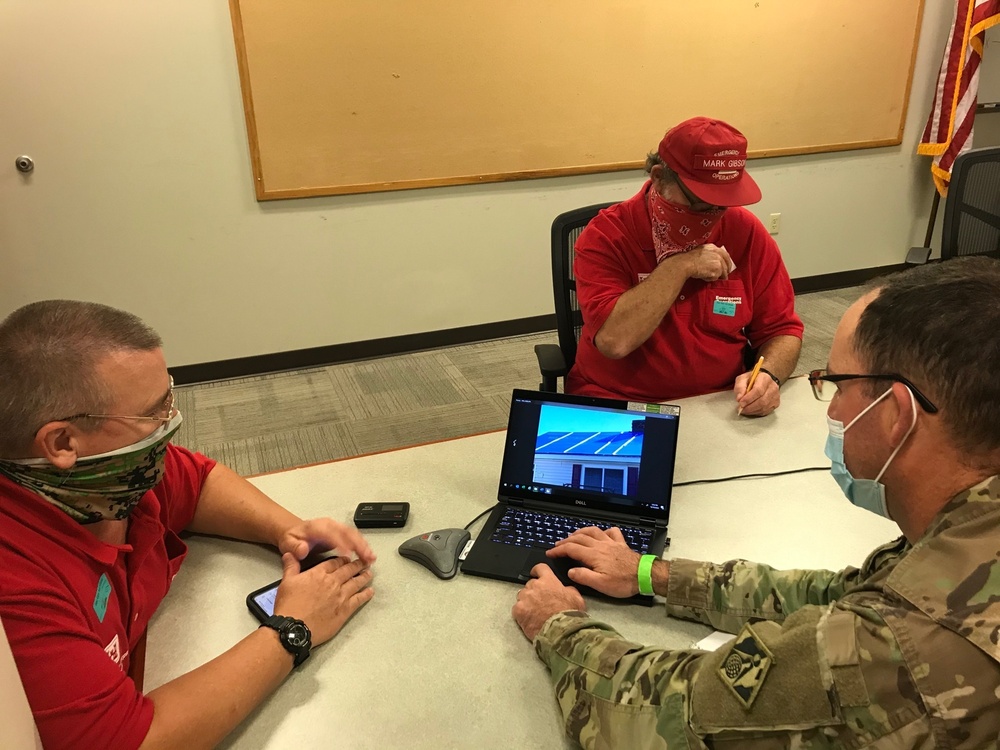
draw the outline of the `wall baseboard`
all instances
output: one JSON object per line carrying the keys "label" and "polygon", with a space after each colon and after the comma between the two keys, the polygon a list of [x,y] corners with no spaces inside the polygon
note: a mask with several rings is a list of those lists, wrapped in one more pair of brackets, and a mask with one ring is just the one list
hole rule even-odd
{"label": "wall baseboard", "polygon": [[[556,330],[555,313],[525,318],[370,340],[173,367],[168,368],[176,384],[180,385],[258,375],[283,371],[325,366],[335,364],[507,337]],[[907,268],[903,264],[797,278],[792,280],[793,288],[797,294],[856,286],[877,277]]]}
{"label": "wall baseboard", "polygon": [[188,365],[170,367],[169,371],[177,385],[251,376],[283,371],[316,367],[483,341],[493,339],[556,330],[556,315],[552,314],[370,340]]}
{"label": "wall baseboard", "polygon": [[837,289],[860,285],[878,277],[904,270],[909,267],[905,264],[894,265],[846,271],[792,279],[793,288],[796,294]]}

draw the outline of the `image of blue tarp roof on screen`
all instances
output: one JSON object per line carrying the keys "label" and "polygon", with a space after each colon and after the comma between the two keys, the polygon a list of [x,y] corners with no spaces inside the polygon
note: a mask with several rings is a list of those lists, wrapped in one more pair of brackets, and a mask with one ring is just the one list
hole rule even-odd
{"label": "image of blue tarp roof on screen", "polygon": [[536,440],[535,453],[545,455],[615,456],[621,458],[630,457],[639,458],[642,449],[644,418],[633,413],[613,412],[552,406],[547,405],[542,408],[539,421],[539,433]]}

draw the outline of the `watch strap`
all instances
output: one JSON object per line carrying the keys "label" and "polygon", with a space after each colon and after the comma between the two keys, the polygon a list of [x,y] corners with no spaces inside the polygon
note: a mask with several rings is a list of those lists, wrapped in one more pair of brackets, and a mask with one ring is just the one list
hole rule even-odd
{"label": "watch strap", "polygon": [[[279,641],[284,649],[293,655],[295,667],[299,666],[309,655],[311,650],[311,633],[303,621],[290,617],[278,615],[272,615],[263,621],[260,627],[269,627],[278,633]],[[288,636],[290,629],[298,624],[304,629],[306,636],[306,643],[296,646],[289,641]]]}
{"label": "watch strap", "polygon": [[760,373],[764,373],[768,375],[775,383],[780,389],[781,386],[781,382],[779,378],[773,373],[765,368],[761,367],[759,371]]}

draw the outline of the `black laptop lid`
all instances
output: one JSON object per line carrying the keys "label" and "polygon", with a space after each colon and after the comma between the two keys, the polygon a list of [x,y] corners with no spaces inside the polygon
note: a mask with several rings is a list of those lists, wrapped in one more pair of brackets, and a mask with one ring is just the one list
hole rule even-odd
{"label": "black laptop lid", "polygon": [[499,499],[549,503],[579,510],[590,509],[666,521],[668,517],[672,490],[680,410],[679,406],[644,403],[520,390],[513,391],[498,494]]}

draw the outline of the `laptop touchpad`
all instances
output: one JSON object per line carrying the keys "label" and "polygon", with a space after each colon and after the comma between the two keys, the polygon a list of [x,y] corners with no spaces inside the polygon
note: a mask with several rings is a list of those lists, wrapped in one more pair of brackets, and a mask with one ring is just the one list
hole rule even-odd
{"label": "laptop touchpad", "polygon": [[565,585],[574,585],[568,575],[568,569],[578,567],[582,564],[567,557],[549,558],[545,555],[545,550],[535,548],[529,553],[518,576],[519,581],[528,581],[531,577],[531,571],[534,566],[540,563],[547,564]]}

